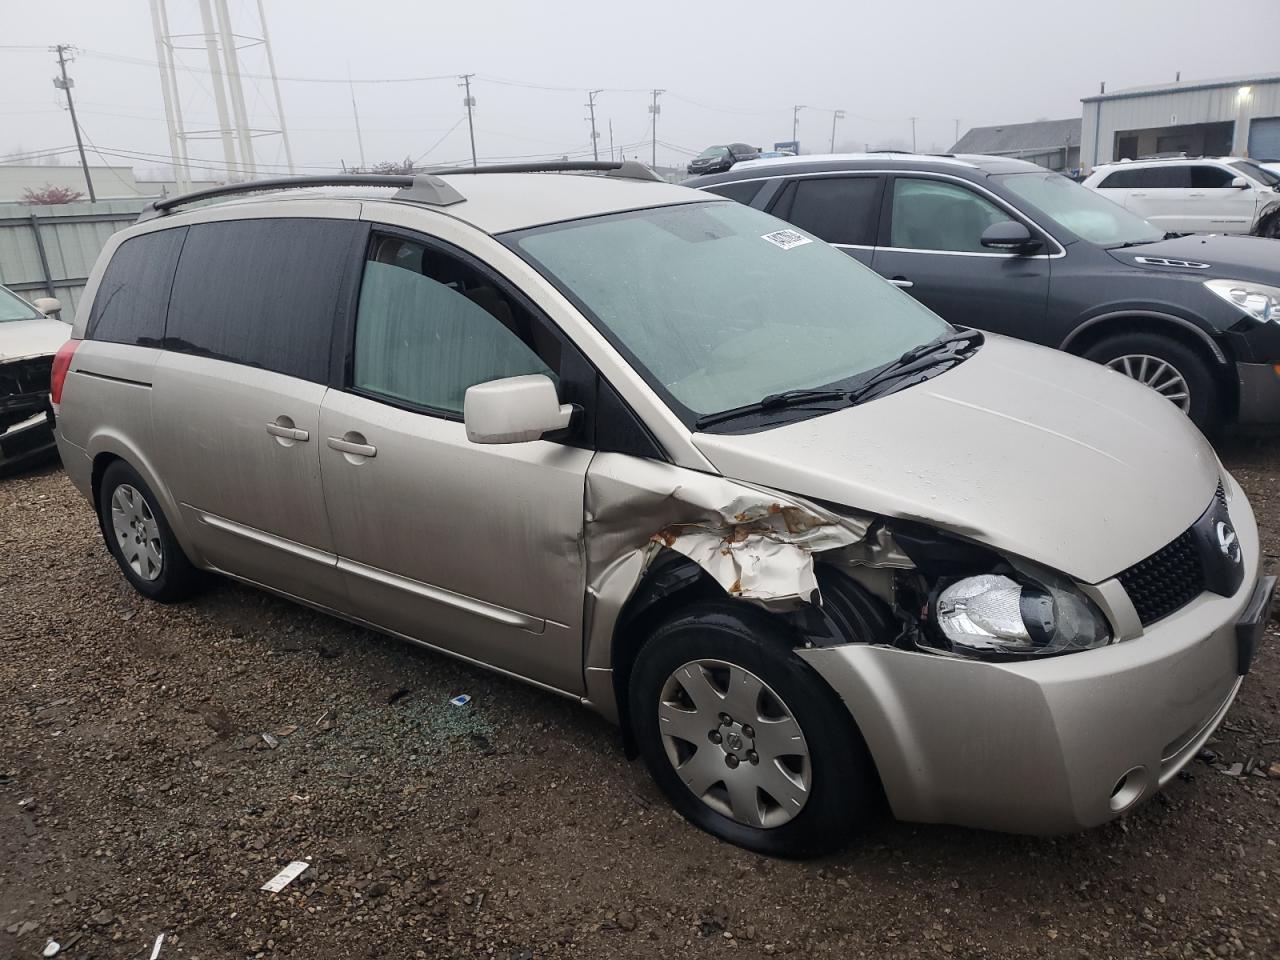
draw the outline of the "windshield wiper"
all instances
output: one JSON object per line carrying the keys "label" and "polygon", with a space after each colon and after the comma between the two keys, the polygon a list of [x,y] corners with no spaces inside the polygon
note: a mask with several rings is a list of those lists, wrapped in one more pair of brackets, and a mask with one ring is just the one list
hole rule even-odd
{"label": "windshield wiper", "polygon": [[695,429],[700,429],[747,415],[823,403],[855,404],[867,398],[875,388],[885,387],[888,393],[904,379],[932,368],[942,363],[954,363],[964,359],[964,348],[981,342],[983,334],[976,329],[962,328],[949,335],[929,341],[912,348],[882,368],[869,379],[851,389],[796,389],[768,395],[753,403],[699,417],[695,422]]}
{"label": "windshield wiper", "polygon": [[738,418],[750,414],[801,406],[811,403],[836,401],[847,402],[850,391],[831,389],[796,389],[768,395],[756,402],[699,417],[695,422],[695,428],[699,429]]}
{"label": "windshield wiper", "polygon": [[953,365],[966,358],[965,347],[977,347],[982,342],[983,334],[976,329],[966,328],[947,336],[930,341],[913,348],[865,381],[848,391],[849,403],[855,404],[880,396],[917,381],[911,378],[944,364]]}
{"label": "windshield wiper", "polygon": [[1122,249],[1137,246],[1146,245],[1164,240],[1174,239],[1186,235],[1178,232],[1165,232],[1163,236],[1157,239],[1145,240],[1137,240],[1125,241],[1107,248],[1108,249]]}

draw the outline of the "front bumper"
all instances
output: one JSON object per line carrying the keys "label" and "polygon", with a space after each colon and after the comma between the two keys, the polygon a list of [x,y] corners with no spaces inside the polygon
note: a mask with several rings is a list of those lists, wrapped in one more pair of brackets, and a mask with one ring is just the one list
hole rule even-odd
{"label": "front bumper", "polygon": [[1241,684],[1237,625],[1254,599],[1260,559],[1257,529],[1246,501],[1237,488],[1231,510],[1243,553],[1246,578],[1237,593],[1227,598],[1207,593],[1138,636],[1100,649],[1033,662],[996,664],[860,644],[797,651],[844,699],[869,746],[894,814],[901,820],[947,823],[1012,832],[1042,834],[1064,833],[1099,825],[1154,794],[1194,757],[1225,716]]}
{"label": "front bumper", "polygon": [[56,447],[51,423],[47,411],[42,410],[15,424],[0,434],[0,468],[8,471],[49,456]]}
{"label": "front bumper", "polygon": [[1260,363],[1237,363],[1236,368],[1239,381],[1239,402],[1238,423],[1243,424],[1263,425],[1261,424],[1280,425],[1280,364]]}

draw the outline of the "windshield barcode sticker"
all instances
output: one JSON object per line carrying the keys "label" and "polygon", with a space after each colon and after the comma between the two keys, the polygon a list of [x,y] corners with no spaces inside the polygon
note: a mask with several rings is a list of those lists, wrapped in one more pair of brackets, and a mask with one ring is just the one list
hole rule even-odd
{"label": "windshield barcode sticker", "polygon": [[794,230],[786,229],[762,235],[761,238],[784,250],[810,243],[811,239]]}

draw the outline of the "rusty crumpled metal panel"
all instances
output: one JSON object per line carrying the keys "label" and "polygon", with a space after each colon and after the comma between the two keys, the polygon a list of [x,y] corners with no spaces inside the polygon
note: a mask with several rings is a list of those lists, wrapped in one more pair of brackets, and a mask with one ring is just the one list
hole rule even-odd
{"label": "rusty crumpled metal panel", "polygon": [[600,453],[594,458],[587,475],[585,543],[587,562],[587,669],[609,669],[612,632],[618,616],[655,554],[664,547],[679,551],[707,571],[729,595],[754,602],[772,610],[794,609],[812,601],[818,592],[813,559],[819,553],[841,566],[912,566],[886,535],[868,536],[874,518],[854,515],[839,515],[797,498],[722,477],[618,454]]}

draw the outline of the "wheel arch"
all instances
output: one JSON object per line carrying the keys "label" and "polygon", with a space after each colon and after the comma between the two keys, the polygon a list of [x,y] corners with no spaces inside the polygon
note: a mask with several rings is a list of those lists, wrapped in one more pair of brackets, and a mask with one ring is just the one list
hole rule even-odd
{"label": "wheel arch", "polygon": [[[664,549],[647,570],[619,614],[612,636],[611,656],[612,691],[626,756],[633,760],[638,753],[630,720],[629,693],[631,672],[638,652],[660,622],[682,608],[699,601],[729,599],[717,582],[695,562],[672,550]],[[825,646],[868,641],[873,633],[884,643],[891,639],[893,616],[886,606],[841,570],[819,561],[816,568],[823,600],[787,614],[768,611],[747,601],[733,599],[776,621],[793,639],[793,646]],[[857,726],[851,711],[850,720]]]}
{"label": "wheel arch", "polygon": [[1234,357],[1200,325],[1184,317],[1156,310],[1137,308],[1111,311],[1088,318],[1075,327],[1059,346],[1063,351],[1082,357],[1093,347],[1114,335],[1140,333],[1167,337],[1194,351],[1206,362],[1216,382],[1228,416],[1234,417],[1239,405],[1238,383],[1233,375]]}
{"label": "wheel arch", "polygon": [[199,554],[195,549],[185,528],[178,503],[149,460],[122,436],[110,431],[102,431],[93,436],[86,451],[91,460],[90,486],[94,511],[98,514],[100,528],[102,520],[98,507],[102,479],[112,462],[122,461],[137,471],[158,501],[172,533],[187,556],[197,567]]}

